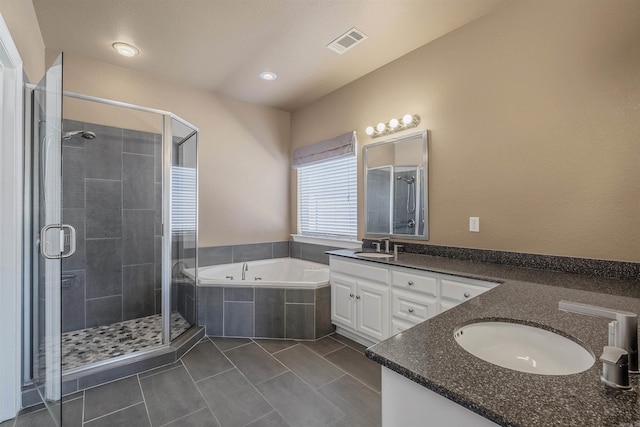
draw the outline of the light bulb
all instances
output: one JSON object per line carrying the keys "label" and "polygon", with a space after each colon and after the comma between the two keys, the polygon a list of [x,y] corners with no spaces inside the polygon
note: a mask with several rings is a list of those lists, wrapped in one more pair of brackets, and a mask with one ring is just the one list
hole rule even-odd
{"label": "light bulb", "polygon": [[398,127],[399,126],[399,122],[398,119],[394,118],[389,121],[389,127],[392,129],[394,129]]}
{"label": "light bulb", "polygon": [[131,57],[135,56],[139,54],[139,50],[135,47],[131,45],[125,43],[117,42],[112,45],[113,48],[121,55],[127,57]]}
{"label": "light bulb", "polygon": [[408,114],[405,114],[402,119],[403,123],[405,126],[410,124],[413,120],[413,116]]}
{"label": "light bulb", "polygon": [[377,132],[382,132],[386,129],[386,125],[383,123],[381,122],[377,124],[376,129],[379,131]]}
{"label": "light bulb", "polygon": [[372,136],[373,135],[375,131],[373,127],[372,126],[368,126],[367,128],[366,126],[365,133],[370,136]]}
{"label": "light bulb", "polygon": [[266,71],[265,72],[261,72],[259,75],[260,79],[267,81],[272,81],[277,79],[277,75],[275,73]]}

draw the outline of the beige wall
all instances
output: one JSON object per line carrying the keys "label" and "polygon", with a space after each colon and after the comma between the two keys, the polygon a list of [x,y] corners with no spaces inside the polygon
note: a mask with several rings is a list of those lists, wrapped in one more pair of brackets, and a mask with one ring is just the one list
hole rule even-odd
{"label": "beige wall", "polygon": [[28,79],[32,83],[36,83],[40,80],[44,73],[45,48],[33,4],[31,0],[0,0],[0,13],[5,21],[10,32],[13,40],[19,52],[23,62],[23,67]]}
{"label": "beige wall", "polygon": [[[364,127],[407,113],[418,113],[422,119],[419,129],[430,129],[429,202],[431,244],[514,251],[640,262],[640,24],[640,2],[632,0],[514,0],[486,16],[423,47],[292,114],[292,144],[295,148],[351,130],[357,130],[360,146],[374,141],[364,133]],[[480,216],[480,233],[468,232],[468,216]],[[295,191],[291,194],[291,229],[295,231]],[[362,197],[359,197],[360,234],[362,238]]]}
{"label": "beige wall", "polygon": [[[64,90],[170,111],[200,128],[199,150],[200,176],[200,246],[222,245],[287,240],[289,231],[288,189],[289,179],[290,115],[286,112],[227,99],[201,90],[172,83],[147,74],[73,55],[66,54],[64,58]],[[64,114],[70,118],[108,124],[113,118],[108,111],[94,112],[67,100]],[[136,117],[131,127],[144,129],[147,124],[143,118]],[[47,51],[47,64],[57,53]]]}

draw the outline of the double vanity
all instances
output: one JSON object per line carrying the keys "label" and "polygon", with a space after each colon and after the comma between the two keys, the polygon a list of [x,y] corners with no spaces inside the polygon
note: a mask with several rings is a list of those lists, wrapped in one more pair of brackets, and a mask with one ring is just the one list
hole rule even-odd
{"label": "double vanity", "polygon": [[[610,319],[559,310],[560,300],[640,314],[640,281],[620,280],[405,253],[397,257],[373,258],[347,250],[331,251],[332,319],[338,330],[363,342],[378,343],[367,349],[367,356],[382,365],[382,426],[489,426],[493,425],[524,426],[640,426],[640,399],[638,375],[630,375],[631,390],[618,390],[602,385],[603,363],[598,359],[609,342]],[[491,351],[483,342],[509,343],[498,351]]]}

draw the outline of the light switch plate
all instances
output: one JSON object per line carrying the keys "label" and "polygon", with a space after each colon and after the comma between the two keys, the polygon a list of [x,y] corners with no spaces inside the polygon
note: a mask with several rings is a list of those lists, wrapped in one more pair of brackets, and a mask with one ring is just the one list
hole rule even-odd
{"label": "light switch plate", "polygon": [[479,217],[469,217],[469,231],[472,232],[479,232]]}

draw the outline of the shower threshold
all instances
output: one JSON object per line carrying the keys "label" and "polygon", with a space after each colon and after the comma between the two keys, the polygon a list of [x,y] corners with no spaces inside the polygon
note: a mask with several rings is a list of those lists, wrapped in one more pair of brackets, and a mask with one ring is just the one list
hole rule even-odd
{"label": "shower threshold", "polygon": [[[62,333],[62,370],[65,371],[157,346],[162,343],[162,315],[154,315],[96,327]],[[191,325],[177,312],[172,312],[171,317],[171,336],[175,337],[188,329]]]}

